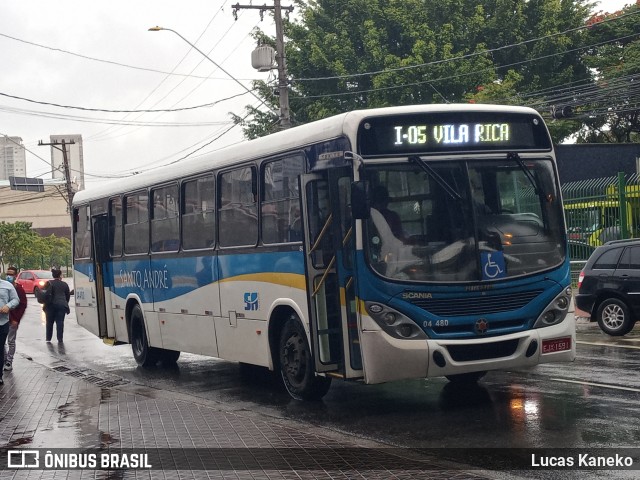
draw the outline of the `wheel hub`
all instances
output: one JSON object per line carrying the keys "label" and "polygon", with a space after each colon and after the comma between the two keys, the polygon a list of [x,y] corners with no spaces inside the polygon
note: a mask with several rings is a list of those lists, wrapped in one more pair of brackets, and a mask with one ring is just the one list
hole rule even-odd
{"label": "wheel hub", "polygon": [[287,340],[283,350],[283,362],[284,368],[290,380],[299,380],[304,374],[304,370],[302,353],[298,346],[300,340],[297,337],[293,336]]}
{"label": "wheel hub", "polygon": [[622,324],[624,320],[624,315],[620,308],[612,305],[607,307],[603,313],[603,320],[610,328],[614,329],[618,329]]}

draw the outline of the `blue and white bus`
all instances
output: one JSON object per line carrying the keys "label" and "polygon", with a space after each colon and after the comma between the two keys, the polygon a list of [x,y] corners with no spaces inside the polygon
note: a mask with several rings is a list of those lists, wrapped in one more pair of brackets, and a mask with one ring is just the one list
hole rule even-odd
{"label": "blue and white bus", "polygon": [[327,392],[332,378],[357,380],[372,384],[402,379],[444,376],[453,382],[476,381],[489,370],[530,367],[541,363],[571,361],[575,359],[575,322],[569,311],[571,295],[566,233],[554,149],[543,119],[533,109],[483,105],[418,105],[348,112],[75,194],[73,207],[75,301],[78,323],[110,344],[130,343],[138,365],[177,361],[181,351],[267,367],[280,373],[291,396],[300,399],[320,398]]}

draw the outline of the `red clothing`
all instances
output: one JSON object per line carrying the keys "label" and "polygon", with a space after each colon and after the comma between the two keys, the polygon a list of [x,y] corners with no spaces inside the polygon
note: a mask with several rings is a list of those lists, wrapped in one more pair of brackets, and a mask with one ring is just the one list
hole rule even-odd
{"label": "red clothing", "polygon": [[25,312],[27,305],[27,299],[26,294],[22,286],[16,283],[13,284],[19,298],[19,305],[10,311],[10,321],[19,323]]}

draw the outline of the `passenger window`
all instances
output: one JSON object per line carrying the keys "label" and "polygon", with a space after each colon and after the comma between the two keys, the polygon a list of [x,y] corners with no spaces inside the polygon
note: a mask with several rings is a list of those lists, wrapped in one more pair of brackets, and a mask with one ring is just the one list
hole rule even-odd
{"label": "passenger window", "polygon": [[179,208],[178,185],[169,186],[153,189],[150,196],[153,200],[153,205],[151,227],[151,248],[152,252],[178,251],[179,247],[179,227],[178,216]]}
{"label": "passenger window", "polygon": [[148,196],[146,191],[124,196],[124,203],[125,214],[124,223],[124,249],[126,254],[147,253],[149,240],[149,225]]}
{"label": "passenger window", "polygon": [[593,269],[615,269],[618,264],[618,260],[622,251],[622,248],[616,248],[607,250],[598,258],[594,264]]}
{"label": "passenger window", "polygon": [[298,155],[267,163],[263,169],[261,213],[261,235],[264,243],[280,243],[302,241],[302,236],[298,184],[298,176],[303,173],[304,165],[304,157]]}
{"label": "passenger window", "polygon": [[90,258],[91,254],[91,241],[89,213],[88,207],[84,206],[75,210],[74,221],[74,256],[76,259],[85,258]]}
{"label": "passenger window", "polygon": [[122,220],[123,216],[122,207],[122,202],[120,198],[116,198],[109,201],[109,248],[111,256],[114,257],[121,256],[122,252]]}
{"label": "passenger window", "polygon": [[251,167],[245,167],[220,174],[220,187],[219,191],[220,205],[219,209],[220,213],[219,241],[221,247],[238,246],[254,246],[257,242],[258,231],[257,210],[257,186],[255,169]]}
{"label": "passenger window", "polygon": [[213,247],[215,243],[215,208],[214,204],[215,198],[215,178],[212,174],[211,176],[185,182],[183,184],[182,229],[182,244],[184,249],[199,249]]}

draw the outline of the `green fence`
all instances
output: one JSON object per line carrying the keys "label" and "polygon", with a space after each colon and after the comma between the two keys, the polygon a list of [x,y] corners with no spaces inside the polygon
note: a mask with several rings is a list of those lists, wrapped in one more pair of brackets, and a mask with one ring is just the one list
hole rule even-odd
{"label": "green fence", "polygon": [[622,172],[615,176],[567,183],[561,186],[569,239],[569,252],[572,264],[572,276],[575,285],[579,272],[595,248],[611,240],[640,237],[640,179],[638,174],[628,175]]}

